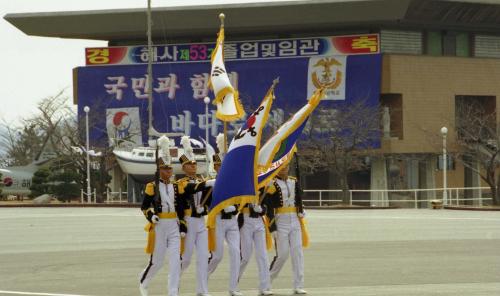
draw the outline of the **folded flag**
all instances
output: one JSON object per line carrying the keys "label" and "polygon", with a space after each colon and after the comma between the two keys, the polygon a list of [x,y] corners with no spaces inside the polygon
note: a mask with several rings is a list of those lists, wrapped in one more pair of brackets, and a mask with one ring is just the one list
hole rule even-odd
{"label": "folded flag", "polygon": [[258,184],[258,188],[265,186],[278,172],[280,166],[289,162],[292,158],[296,142],[303,130],[310,115],[317,106],[323,97],[325,92],[325,89],[318,89],[313,94],[306,105],[304,106],[298,111],[286,122],[281,126],[259,151],[258,160],[258,171],[259,169]]}
{"label": "folded flag", "polygon": [[257,202],[257,186],[256,161],[260,145],[262,130],[268,118],[271,107],[274,97],[274,83],[259,106],[247,119],[245,123],[238,131],[231,142],[223,161],[215,182],[212,199],[208,216],[207,223],[208,227],[214,227],[216,215],[226,207],[235,204],[241,204]]}
{"label": "folded flag", "polygon": [[242,118],[245,114],[243,107],[239,100],[238,92],[232,86],[225,68],[223,53],[224,49],[224,37],[223,14],[220,15],[222,23],[218,36],[215,49],[214,50],[211,57],[211,74],[209,84],[215,94],[215,98],[214,103],[217,107],[216,118],[223,121],[233,121]]}

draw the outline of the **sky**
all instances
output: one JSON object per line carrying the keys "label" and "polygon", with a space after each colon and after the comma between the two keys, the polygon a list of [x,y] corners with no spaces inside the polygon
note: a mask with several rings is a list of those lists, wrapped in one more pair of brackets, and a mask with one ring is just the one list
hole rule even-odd
{"label": "sky", "polygon": [[[3,55],[0,67],[0,123],[6,123],[12,126],[18,126],[20,118],[27,118],[36,113],[36,104],[43,98],[55,95],[64,88],[67,95],[72,99],[72,68],[85,65],[84,54],[84,48],[89,47],[107,46],[107,42],[101,41],[53,38],[28,36],[3,19],[7,13],[22,13],[91,10],[137,8],[146,8],[147,0],[88,0],[82,1],[42,0],[0,0],[0,34],[2,41],[0,45],[0,51]],[[152,0],[152,7],[222,4],[237,3],[291,1],[289,0],[255,0],[251,1],[225,0]]]}

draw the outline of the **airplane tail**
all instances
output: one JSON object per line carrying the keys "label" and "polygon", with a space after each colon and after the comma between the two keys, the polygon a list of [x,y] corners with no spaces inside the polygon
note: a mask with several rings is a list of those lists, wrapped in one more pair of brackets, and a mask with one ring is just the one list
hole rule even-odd
{"label": "airplane tail", "polygon": [[40,165],[47,162],[48,161],[57,157],[57,155],[55,152],[55,150],[51,140],[51,137],[50,132],[45,139],[39,152],[35,157],[32,163],[36,165]]}

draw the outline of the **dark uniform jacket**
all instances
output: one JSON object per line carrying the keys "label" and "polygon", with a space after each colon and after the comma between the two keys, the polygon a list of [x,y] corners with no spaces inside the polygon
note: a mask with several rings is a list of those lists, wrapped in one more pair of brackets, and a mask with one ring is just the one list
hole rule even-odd
{"label": "dark uniform jacket", "polygon": [[[190,209],[191,211],[190,216],[198,218],[207,215],[212,196],[212,187],[206,187],[204,180],[200,177],[193,178],[185,176],[176,181],[176,183],[181,184],[186,189],[181,192],[182,197],[180,201],[183,211]],[[205,203],[203,204],[204,210],[202,213],[198,214],[196,210],[195,194],[195,193],[202,192],[200,202],[202,202],[206,199]]]}
{"label": "dark uniform jacket", "polygon": [[[175,211],[179,220],[179,224],[180,232],[187,232],[185,220],[186,199],[188,196],[205,189],[205,184],[200,182],[196,183],[181,182],[177,181],[177,182],[172,183],[174,191],[174,201]],[[152,216],[162,213],[161,199],[158,190],[157,191],[155,182],[151,182],[146,185],[144,193],[144,197],[141,209],[147,220],[151,222]],[[160,182],[164,182],[161,179]]]}
{"label": "dark uniform jacket", "polygon": [[[271,233],[277,230],[277,227],[275,221],[275,210],[279,208],[283,207],[283,194],[281,190],[281,187],[277,184],[276,179],[282,179],[277,176],[274,180],[272,185],[267,189],[266,193],[266,197],[263,202],[266,207],[266,214],[269,220],[269,229]],[[303,192],[297,179],[290,176],[287,178],[295,180],[295,206],[297,209],[297,213],[303,213],[303,204],[302,200]]]}

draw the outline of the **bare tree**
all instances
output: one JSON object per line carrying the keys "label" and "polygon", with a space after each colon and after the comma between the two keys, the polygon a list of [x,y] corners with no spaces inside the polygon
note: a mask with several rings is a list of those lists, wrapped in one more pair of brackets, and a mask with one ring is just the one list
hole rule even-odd
{"label": "bare tree", "polygon": [[[53,157],[51,167],[60,171],[70,171],[79,176],[78,182],[82,187],[86,187],[86,159],[85,154],[80,153],[71,147],[84,147],[85,124],[79,124],[77,116],[73,108],[69,104],[69,98],[62,91],[57,94],[43,99],[37,105],[38,113],[31,117],[21,120],[20,127],[8,124],[4,124],[4,128],[5,132],[0,136],[0,140],[5,148],[5,154],[1,156],[2,160],[10,165],[25,165],[36,159],[45,143],[52,147]],[[93,169],[91,181],[94,181],[91,187],[98,188],[104,188],[104,185],[98,182],[109,182],[109,178],[105,177],[106,171],[99,173],[104,177],[96,178],[98,173]],[[98,122],[92,119],[89,122]]]}
{"label": "bare tree", "polygon": [[300,154],[305,161],[301,162],[302,169],[307,173],[312,173],[324,171],[332,171],[338,180],[343,193],[343,203],[349,203],[349,188],[348,177],[350,173],[366,169],[365,156],[369,154],[369,149],[374,148],[380,140],[381,132],[380,120],[381,116],[379,105],[374,106],[367,104],[366,100],[361,99],[351,104],[344,104],[334,109],[319,106],[309,121],[304,133],[309,137],[300,142]]}
{"label": "bare tree", "polygon": [[[500,162],[500,132],[500,126],[497,121],[495,111],[482,104],[473,101],[466,104],[458,104],[456,111],[456,137],[457,153],[464,166],[476,173],[489,185],[494,205],[500,205],[500,193],[498,189],[500,184],[500,176],[499,172]],[[479,168],[472,164],[475,162],[479,163]]]}

